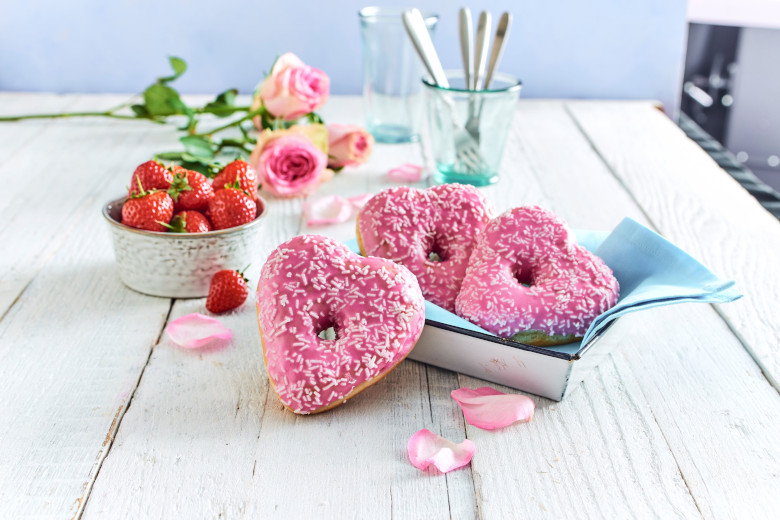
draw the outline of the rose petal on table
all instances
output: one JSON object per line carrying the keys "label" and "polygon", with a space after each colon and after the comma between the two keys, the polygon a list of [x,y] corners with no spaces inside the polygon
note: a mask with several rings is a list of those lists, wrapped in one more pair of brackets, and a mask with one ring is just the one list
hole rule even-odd
{"label": "rose petal on table", "polygon": [[458,444],[433,433],[426,429],[421,429],[410,438],[407,448],[410,461],[417,468],[424,470],[432,463],[442,474],[466,465],[471,461],[476,449],[472,441],[465,439],[462,443]]}
{"label": "rose petal on table", "polygon": [[388,171],[388,177],[393,180],[401,182],[418,182],[422,179],[423,167],[409,163],[405,163],[398,167]]}
{"label": "rose petal on table", "polygon": [[335,195],[325,197],[312,201],[308,201],[304,203],[304,214],[306,218],[307,225],[312,226],[335,224],[345,222],[351,218],[353,206],[350,201],[340,196]]}
{"label": "rose petal on table", "polygon": [[355,196],[347,198],[355,209],[360,209],[375,195],[372,193],[367,193]]}
{"label": "rose petal on table", "polygon": [[200,348],[208,346],[216,346],[220,344],[226,343],[232,338],[232,334],[231,330],[220,323],[217,319],[197,313],[192,313],[180,317],[170,322],[166,329],[166,333],[173,342],[183,348],[191,349]]}
{"label": "rose petal on table", "polygon": [[451,392],[451,396],[461,407],[467,422],[479,428],[490,430],[503,427],[516,422],[529,422],[533,416],[535,408],[534,402],[528,396],[517,394],[506,394],[489,387],[482,387],[477,389],[461,388]]}

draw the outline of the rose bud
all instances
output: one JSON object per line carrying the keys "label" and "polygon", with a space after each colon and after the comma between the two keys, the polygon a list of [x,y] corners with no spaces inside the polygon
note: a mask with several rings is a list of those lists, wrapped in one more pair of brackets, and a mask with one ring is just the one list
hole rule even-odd
{"label": "rose bud", "polygon": [[364,129],[356,125],[333,124],[327,126],[329,138],[329,158],[328,167],[338,169],[349,166],[356,166],[365,163],[371,155],[374,143],[374,139],[372,135]]}
{"label": "rose bud", "polygon": [[[272,116],[290,121],[295,120],[321,107],[326,101],[329,95],[329,77],[322,71],[307,65],[292,53],[285,53],[276,60],[270,74],[265,79],[255,94],[251,109],[254,110],[260,107],[261,101]],[[255,123],[260,129],[259,118],[255,118]]]}

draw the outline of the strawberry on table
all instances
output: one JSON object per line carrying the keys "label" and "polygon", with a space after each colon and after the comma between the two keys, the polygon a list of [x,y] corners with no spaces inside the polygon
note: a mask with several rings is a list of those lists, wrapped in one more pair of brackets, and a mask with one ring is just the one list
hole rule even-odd
{"label": "strawberry on table", "polygon": [[[146,192],[140,185],[137,193],[128,197],[122,207],[122,224],[135,228],[160,232],[166,231],[165,225],[170,223],[173,213],[173,199],[164,191],[151,190]],[[140,179],[136,184],[140,184]]]}
{"label": "strawberry on table", "polygon": [[128,197],[139,192],[139,181],[144,190],[167,190],[171,185],[173,181],[173,174],[160,163],[154,160],[150,160],[138,166],[133,173],[128,193]]}
{"label": "strawberry on table", "polygon": [[208,203],[214,192],[209,179],[204,175],[196,171],[186,169],[177,165],[172,167],[173,179],[169,192],[174,201],[176,211],[190,210],[205,211],[208,207]]}
{"label": "strawberry on table", "polygon": [[212,227],[208,219],[200,212],[193,210],[186,210],[175,214],[171,220],[170,224],[165,226],[170,232],[181,233],[200,233],[212,231]]}
{"label": "strawberry on table", "polygon": [[209,201],[208,208],[208,215],[215,230],[224,229],[242,225],[250,222],[255,219],[257,211],[257,206],[255,202],[251,197],[241,190],[233,188],[219,189]]}
{"label": "strawberry on table", "polygon": [[228,187],[237,187],[245,192],[255,199],[257,198],[258,177],[254,168],[245,161],[241,160],[235,160],[224,167],[217,176],[212,179],[212,186],[215,191]]}
{"label": "strawberry on table", "polygon": [[244,277],[243,273],[236,270],[221,270],[214,274],[212,278],[206,303],[206,309],[213,313],[221,313],[235,308],[243,304],[247,297],[249,292],[247,284],[248,280]]}

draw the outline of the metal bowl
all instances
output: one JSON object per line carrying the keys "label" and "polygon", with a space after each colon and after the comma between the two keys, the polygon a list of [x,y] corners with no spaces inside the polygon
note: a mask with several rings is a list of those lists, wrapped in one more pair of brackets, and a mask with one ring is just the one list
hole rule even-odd
{"label": "metal bowl", "polygon": [[170,298],[190,298],[207,296],[211,278],[218,271],[224,269],[243,269],[254,260],[260,246],[264,218],[267,213],[267,203],[262,199],[257,200],[261,210],[255,220],[238,227],[202,233],[166,233],[141,230],[121,224],[121,209],[126,197],[122,197],[106,204],[102,212],[110,227],[120,278],[126,286],[141,293]]}

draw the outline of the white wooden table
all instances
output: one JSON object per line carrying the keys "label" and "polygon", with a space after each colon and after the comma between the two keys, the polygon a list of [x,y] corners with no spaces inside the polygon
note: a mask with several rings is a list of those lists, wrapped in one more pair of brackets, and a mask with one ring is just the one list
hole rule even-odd
{"label": "white wooden table", "polygon": [[[560,404],[538,397],[535,419],[492,432],[468,426],[449,392],[459,387],[484,385],[478,380],[407,360],[383,381],[340,408],[317,416],[297,417],[284,409],[270,387],[263,364],[253,304],[219,319],[234,331],[234,344],[218,352],[198,353],[175,348],[163,333],[167,321],[189,312],[205,312],[204,299],[174,300],[144,296],[122,286],[100,206],[121,194],[134,167],[156,152],[178,147],[173,129],[145,123],[102,120],[37,120],[0,126],[0,518],[41,517],[70,518],[587,518],[768,518],[780,515],[780,280],[780,225],[651,103],[524,101],[519,104],[498,185],[483,190],[499,209],[533,203],[550,207],[577,228],[610,229],[628,215],[659,231],[723,276],[736,279],[746,298],[723,306],[685,304],[628,316],[633,331],[599,369]],[[405,449],[409,436],[424,427],[457,442],[467,437],[478,447],[470,467],[444,475],[419,471],[408,462]],[[426,161],[418,145],[377,146],[370,163],[339,176],[314,195],[365,193],[391,185],[384,175],[391,166]],[[271,202],[263,248],[252,261],[258,268],[275,245],[298,233],[313,231],[344,239],[352,237],[354,222],[310,231],[302,224],[300,199]],[[0,93],[0,114],[108,108],[125,99],[119,96],[66,96]],[[362,122],[358,98],[332,98],[322,113],[328,121]]]}

